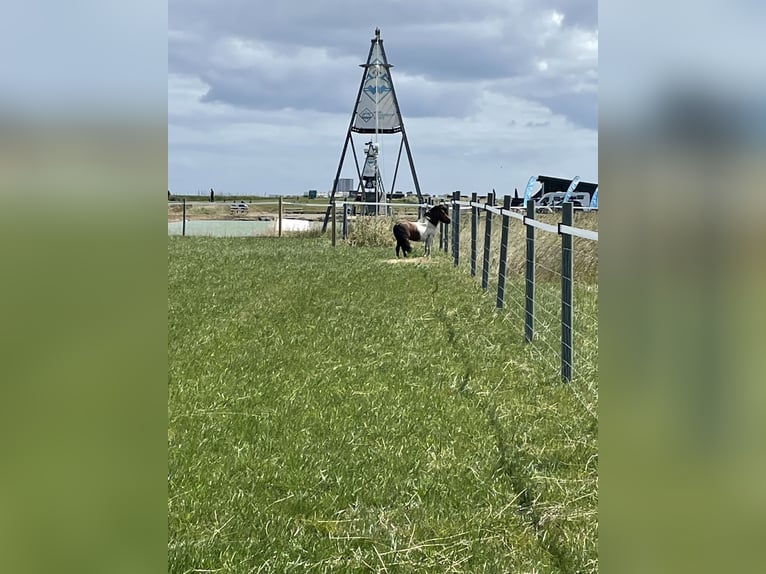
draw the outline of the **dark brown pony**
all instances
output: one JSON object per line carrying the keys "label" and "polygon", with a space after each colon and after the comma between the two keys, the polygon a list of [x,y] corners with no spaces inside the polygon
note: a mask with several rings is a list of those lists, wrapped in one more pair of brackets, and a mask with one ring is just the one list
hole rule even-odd
{"label": "dark brown pony", "polygon": [[430,256],[434,236],[439,223],[450,223],[450,219],[446,205],[441,204],[432,207],[425,213],[423,218],[416,222],[405,221],[396,223],[393,228],[393,233],[396,240],[396,256],[399,257],[400,249],[403,252],[405,259],[412,250],[411,241],[423,241],[425,245],[424,254]]}

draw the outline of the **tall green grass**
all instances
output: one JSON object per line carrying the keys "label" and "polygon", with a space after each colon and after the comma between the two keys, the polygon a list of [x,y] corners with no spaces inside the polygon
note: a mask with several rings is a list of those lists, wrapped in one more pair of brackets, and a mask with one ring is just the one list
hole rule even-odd
{"label": "tall green grass", "polygon": [[360,247],[382,247],[389,246],[393,248],[395,241],[393,235],[393,226],[401,217],[376,216],[374,217],[359,216],[349,223],[349,230],[346,242],[350,245]]}
{"label": "tall green grass", "polygon": [[[558,234],[535,229],[535,249],[538,266],[535,278],[542,281],[560,281],[560,271],[561,238]],[[575,281],[581,283],[598,284],[598,242],[575,237],[573,249]],[[509,218],[508,258],[507,269],[508,275],[524,276],[527,244],[526,237],[526,227],[520,220]],[[490,275],[496,277],[499,265],[502,224],[502,216],[493,214],[492,219]],[[471,216],[469,211],[463,211],[460,220],[460,258],[467,266],[470,261]],[[598,213],[577,211],[574,215],[574,228],[598,231]],[[478,265],[481,269],[486,223],[486,213],[480,211],[477,235]],[[561,212],[550,214],[538,213],[534,216],[539,221],[552,225],[561,222]],[[449,229],[449,239],[451,247],[452,234]]]}
{"label": "tall green grass", "polygon": [[538,350],[525,344],[505,313],[495,313],[473,278],[457,272],[442,254],[422,263],[392,264],[393,248],[331,247],[327,238],[246,238],[226,239],[169,237],[169,503],[169,571],[284,572],[591,572],[597,571],[597,445],[596,394],[585,392],[588,381],[562,384],[555,369],[535,358]]}

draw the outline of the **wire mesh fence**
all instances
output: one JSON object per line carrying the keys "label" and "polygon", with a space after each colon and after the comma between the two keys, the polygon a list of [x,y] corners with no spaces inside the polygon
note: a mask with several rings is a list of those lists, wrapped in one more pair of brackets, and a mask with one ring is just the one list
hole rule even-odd
{"label": "wire mesh fence", "polygon": [[168,201],[168,235],[208,236],[219,237],[255,236],[278,236],[299,233],[320,233],[322,220],[327,207],[327,203],[294,200],[286,201],[280,197],[256,199],[230,199],[214,202],[178,200]]}
{"label": "wire mesh fence", "polygon": [[[468,262],[463,267],[480,281],[483,288],[495,299],[496,307],[505,314],[514,331],[532,343],[531,352],[554,373],[559,374],[566,380],[578,383],[577,392],[583,393],[583,402],[594,415],[597,397],[598,359],[598,211],[575,211],[568,207],[548,213],[538,213],[532,205],[525,208],[509,208],[510,198],[505,196],[502,210],[496,204],[496,199],[490,194],[485,203],[463,201],[456,195],[451,204],[459,206],[459,225],[452,229],[451,248],[460,251],[455,263]],[[571,220],[564,220],[568,208]]]}

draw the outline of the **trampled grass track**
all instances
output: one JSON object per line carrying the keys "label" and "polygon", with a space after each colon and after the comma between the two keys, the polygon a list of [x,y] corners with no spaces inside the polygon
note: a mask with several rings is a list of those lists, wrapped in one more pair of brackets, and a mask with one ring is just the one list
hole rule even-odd
{"label": "trampled grass track", "polygon": [[595,572],[597,568],[597,430],[595,394],[573,392],[521,339],[472,278],[455,271],[444,254],[424,263],[391,265],[392,249],[331,247],[326,239],[225,239],[169,237],[169,571],[274,572]]}

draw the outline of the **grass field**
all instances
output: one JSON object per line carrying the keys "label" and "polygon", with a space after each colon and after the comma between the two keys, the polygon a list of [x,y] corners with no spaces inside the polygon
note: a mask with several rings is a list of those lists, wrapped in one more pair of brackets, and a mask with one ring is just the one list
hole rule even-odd
{"label": "grass field", "polygon": [[493,311],[494,299],[482,293],[475,279],[456,271],[442,253],[427,262],[392,263],[393,248],[331,246],[326,237],[308,239],[246,238],[225,239],[169,237],[169,470],[169,572],[595,572],[597,568],[597,432],[595,379],[565,385],[548,363],[534,359],[541,350],[524,344],[513,316]]}

